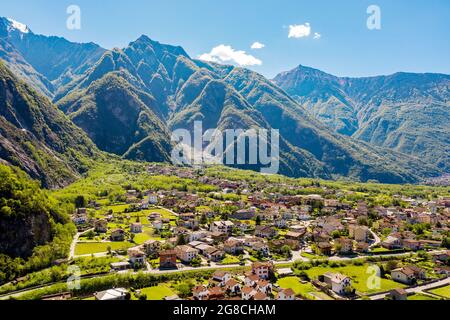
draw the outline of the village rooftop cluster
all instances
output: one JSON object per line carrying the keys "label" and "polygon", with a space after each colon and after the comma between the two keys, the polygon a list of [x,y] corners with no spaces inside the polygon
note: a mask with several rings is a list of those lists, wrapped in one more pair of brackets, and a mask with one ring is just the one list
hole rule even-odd
{"label": "village rooftop cluster", "polygon": [[[192,284],[187,299],[208,300],[230,299],[234,300],[357,299],[404,299],[417,293],[436,298],[443,298],[420,287],[429,283],[437,283],[436,287],[448,287],[446,280],[450,274],[447,246],[445,240],[449,233],[450,198],[441,197],[430,199],[421,199],[394,195],[395,205],[386,206],[369,204],[353,192],[338,190],[315,183],[311,187],[321,190],[320,194],[295,194],[300,187],[284,182],[260,185],[243,180],[232,180],[206,174],[203,169],[150,165],[147,169],[149,175],[164,175],[193,180],[215,187],[216,191],[205,194],[176,190],[139,190],[129,189],[124,192],[123,203],[106,207],[102,203],[91,202],[84,208],[78,208],[72,218],[80,231],[70,257],[88,257],[114,256],[117,261],[110,264],[110,272],[122,273],[137,272],[157,273],[208,270],[212,271],[211,278]],[[329,268],[322,273],[311,276],[301,268],[301,264],[322,261],[340,266],[368,258],[381,260],[398,257],[381,276],[385,288],[361,292],[360,287],[365,280],[358,280],[355,287],[355,277]],[[102,300],[124,299],[128,290],[123,288],[113,288],[95,294],[95,298]],[[92,251],[88,248],[96,246],[104,248]],[[175,294],[164,299],[180,299]],[[369,265],[359,262],[361,267]],[[305,293],[300,289],[307,287]]]}

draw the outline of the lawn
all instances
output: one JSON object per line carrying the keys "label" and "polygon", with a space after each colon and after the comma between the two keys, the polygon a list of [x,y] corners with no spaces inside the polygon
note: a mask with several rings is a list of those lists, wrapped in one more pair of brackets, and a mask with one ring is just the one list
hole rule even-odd
{"label": "lawn", "polygon": [[171,296],[175,295],[175,291],[174,293],[167,285],[160,284],[160,285],[153,287],[145,288],[140,290],[142,294],[146,294],[147,298],[147,300],[162,300],[165,298],[163,297]]}
{"label": "lawn", "polygon": [[309,282],[304,284],[300,282],[300,280],[296,277],[285,277],[287,278],[282,278],[278,280],[277,284],[282,288],[285,289],[290,288],[294,291],[296,295],[300,295],[307,298],[314,299],[311,295],[311,293],[316,293],[319,291]]}
{"label": "lawn", "polygon": [[112,250],[116,250],[125,249],[129,248],[133,246],[133,244],[128,242],[87,242],[85,243],[78,243],[75,248],[75,255],[85,255],[97,253],[107,252],[108,250],[108,246],[110,246]]}
{"label": "lawn", "polygon": [[387,279],[381,279],[380,288],[376,289],[370,289],[367,285],[369,278],[372,274],[368,273],[368,266],[358,266],[350,265],[348,266],[335,268],[327,267],[321,267],[311,268],[310,270],[306,270],[306,272],[311,279],[317,279],[319,275],[329,272],[337,273],[341,273],[351,278],[353,287],[358,291],[362,293],[368,294],[392,290],[392,289],[405,287],[404,285]]}
{"label": "lawn", "polygon": [[143,227],[143,232],[139,234],[136,234],[134,238],[134,242],[139,245],[143,244],[144,243],[149,240],[162,240],[162,238],[158,236],[160,235],[155,235],[152,228]]}
{"label": "lawn", "polygon": [[121,213],[125,211],[125,209],[129,208],[129,205],[127,204],[122,204],[120,205],[114,205],[106,207],[106,211],[112,210],[114,214],[115,213]]}
{"label": "lawn", "polygon": [[174,215],[169,211],[164,209],[158,208],[150,208],[152,209],[144,210],[141,212],[146,215],[150,215],[152,213],[157,213],[161,214],[161,217],[164,218],[169,219],[173,219],[177,217]]}
{"label": "lawn", "polygon": [[222,265],[228,265],[235,264],[239,264],[240,260],[239,258],[231,255],[226,255],[224,259],[219,263]]}
{"label": "lawn", "polygon": [[314,254],[305,252],[302,252],[301,255],[302,257],[312,260],[323,260],[328,259],[328,257]]}
{"label": "lawn", "polygon": [[381,247],[376,247],[378,248],[374,248],[370,251],[373,253],[381,253],[388,252],[391,250]]}
{"label": "lawn", "polygon": [[443,297],[450,299],[450,285],[448,286],[443,287],[436,289],[435,289],[429,292]]}

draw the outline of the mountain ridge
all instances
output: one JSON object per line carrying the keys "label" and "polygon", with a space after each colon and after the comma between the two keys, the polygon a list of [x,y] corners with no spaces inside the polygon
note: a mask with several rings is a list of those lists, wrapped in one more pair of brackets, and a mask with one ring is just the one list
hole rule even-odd
{"label": "mountain ridge", "polygon": [[339,78],[316,69],[301,67],[279,74],[273,81],[281,87],[322,122],[339,133],[359,139],[377,146],[385,147],[408,154],[420,157],[431,163],[435,163],[444,171],[450,170],[450,131],[447,124],[450,118],[450,75],[438,73],[418,73],[398,72],[391,75],[383,76],[352,78],[347,77]]}
{"label": "mountain ridge", "polygon": [[[78,62],[72,67],[80,73],[64,81],[52,80],[52,100],[103,150],[131,160],[168,161],[171,146],[170,131],[177,128],[189,128],[195,120],[206,120],[204,129],[235,127],[239,125],[243,129],[258,127],[280,130],[282,147],[281,174],[302,177],[308,176],[329,179],[344,176],[363,181],[376,180],[393,183],[416,182],[427,177],[441,175],[441,171],[417,158],[371,145],[366,142],[343,137],[318,120],[297,99],[295,95],[291,96],[282,88],[258,73],[242,68],[192,59],[180,46],[166,45],[142,35],[123,49],[102,50],[97,60],[91,58]],[[337,83],[333,97],[337,96],[344,100],[345,96]],[[111,123],[118,123],[117,132],[112,132]],[[108,82],[113,79],[117,85],[108,88]],[[131,119],[125,126],[121,118]],[[48,60],[43,70],[52,65]],[[322,85],[329,87],[329,82],[323,81]],[[311,86],[310,90],[317,90],[317,86]],[[114,138],[108,139],[110,133]]]}

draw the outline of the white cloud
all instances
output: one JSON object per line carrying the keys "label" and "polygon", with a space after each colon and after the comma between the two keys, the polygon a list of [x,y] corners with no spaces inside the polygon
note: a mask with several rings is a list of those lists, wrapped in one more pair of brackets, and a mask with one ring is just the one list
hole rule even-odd
{"label": "white cloud", "polygon": [[251,49],[261,49],[265,47],[265,45],[259,42],[254,42],[251,47]]}
{"label": "white cloud", "polygon": [[321,34],[317,32],[315,32],[314,35],[313,39],[320,39],[321,38]]}
{"label": "white cloud", "polygon": [[213,48],[210,53],[206,53],[199,56],[200,61],[201,60],[219,63],[227,62],[230,63],[230,62],[235,63],[241,66],[247,66],[262,65],[262,61],[258,59],[253,56],[248,54],[244,51],[240,50],[235,50],[230,46],[222,44],[218,46]]}
{"label": "white cloud", "polygon": [[290,25],[289,28],[289,33],[288,37],[291,38],[296,38],[309,37],[311,33],[311,27],[309,23],[306,23],[302,25]]}

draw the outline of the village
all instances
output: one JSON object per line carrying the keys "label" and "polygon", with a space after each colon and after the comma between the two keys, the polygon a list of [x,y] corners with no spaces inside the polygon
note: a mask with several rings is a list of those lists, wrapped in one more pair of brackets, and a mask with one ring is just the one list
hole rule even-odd
{"label": "village", "polygon": [[[311,189],[287,184],[258,185],[245,180],[222,178],[205,174],[202,170],[150,165],[147,169],[149,175],[164,175],[193,180],[215,187],[215,191],[205,194],[176,190],[124,190],[123,203],[106,205],[93,201],[77,209],[72,218],[79,231],[73,244],[70,258],[112,256],[115,260],[110,265],[110,272],[120,274],[139,272],[159,274],[203,270],[211,271],[209,278],[191,283],[188,294],[184,294],[183,299],[208,300],[311,300],[384,299],[405,300],[411,297],[433,299],[449,299],[450,274],[448,245],[445,240],[449,235],[450,198],[422,199],[408,198],[394,195],[395,205],[386,206],[373,204],[341,190],[315,185],[315,190],[321,190],[320,194],[305,192]],[[131,294],[127,288],[111,288],[92,295],[96,300],[122,300]],[[370,286],[370,265],[383,266],[378,285]],[[162,299],[182,299],[172,289]],[[300,194],[295,194],[296,189],[306,189]],[[140,294],[138,290],[132,294],[138,298]],[[270,192],[277,188],[280,192]]]}

